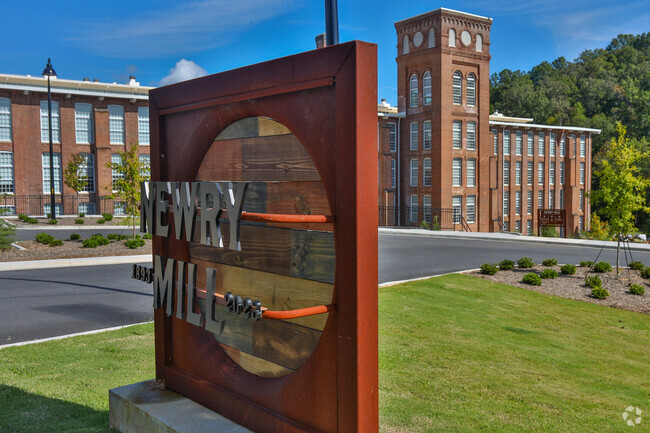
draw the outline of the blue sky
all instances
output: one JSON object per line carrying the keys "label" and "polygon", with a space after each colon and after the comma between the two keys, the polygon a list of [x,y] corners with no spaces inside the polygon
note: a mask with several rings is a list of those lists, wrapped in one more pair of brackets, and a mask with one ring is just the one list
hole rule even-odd
{"label": "blue sky", "polygon": [[[57,2],[36,0],[29,2],[8,1],[2,7],[3,24],[0,28],[0,39],[4,41],[0,57],[0,73],[39,75],[50,56],[59,77],[70,79],[96,78],[106,82],[126,82],[130,74],[144,85],[158,85],[204,74],[209,74],[314,49],[314,36],[324,31],[324,0],[187,0],[183,1],[67,0]],[[553,60],[561,55],[572,61],[582,50],[605,47],[612,38],[621,33],[641,33],[650,31],[650,12],[647,1],[627,0],[536,0],[513,2],[509,0],[454,0],[440,3],[420,0],[339,0],[340,42],[358,39],[378,44],[378,95],[396,104],[396,38],[393,22],[442,7],[468,12],[493,18],[491,37],[491,73],[505,68],[528,70],[543,60]]]}

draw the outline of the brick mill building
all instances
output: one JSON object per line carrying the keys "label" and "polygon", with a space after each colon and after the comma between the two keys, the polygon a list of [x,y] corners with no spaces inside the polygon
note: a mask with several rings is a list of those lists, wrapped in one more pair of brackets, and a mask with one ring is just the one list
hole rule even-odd
{"label": "brick mill building", "polygon": [[535,124],[532,120],[489,114],[489,60],[491,19],[448,9],[439,9],[395,23],[397,34],[398,107],[391,107],[383,102],[378,108],[380,189],[380,225],[427,225],[443,229],[482,231],[513,231],[529,234],[537,233],[537,209],[565,209],[571,234],[584,230],[589,219],[588,195],[591,171],[591,136],[601,130],[568,126],[550,126]]}
{"label": "brick mill building", "polygon": [[[54,155],[54,185],[56,196],[56,214],[75,215],[79,212],[94,214],[105,212],[120,214],[124,211],[120,205],[106,198],[112,191],[112,179],[115,174],[105,165],[110,161],[120,161],[117,152],[138,141],[141,161],[149,162],[149,131],[148,92],[151,87],[140,86],[133,76],[127,84],[105,83],[87,80],[51,79],[52,108],[52,132]],[[0,76],[0,195],[0,205],[7,214],[23,213],[33,215],[44,215],[50,212],[50,180],[47,79],[42,77],[7,75]],[[86,162],[81,172],[87,177],[87,185],[77,198],[76,193],[64,184],[62,173],[73,154],[82,154]]]}

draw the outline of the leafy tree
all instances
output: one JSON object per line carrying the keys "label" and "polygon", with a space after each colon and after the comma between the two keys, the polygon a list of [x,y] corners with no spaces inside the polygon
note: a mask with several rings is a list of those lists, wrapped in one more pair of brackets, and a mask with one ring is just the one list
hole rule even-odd
{"label": "leafy tree", "polygon": [[646,192],[650,184],[650,179],[641,176],[640,164],[650,156],[649,152],[642,150],[637,142],[626,137],[626,127],[619,123],[617,125],[618,138],[610,140],[609,147],[603,156],[596,171],[600,181],[599,188],[591,193],[593,201],[601,205],[599,213],[608,223],[613,233],[618,235],[617,254],[617,275],[619,271],[620,236],[636,231],[635,224],[635,212],[642,211],[648,213],[650,208],[646,206]]}
{"label": "leafy tree", "polygon": [[135,229],[136,216],[138,216],[140,211],[141,191],[141,183],[150,180],[150,167],[141,161],[138,155],[138,144],[136,141],[130,148],[123,152],[118,152],[120,159],[119,163],[108,162],[106,166],[111,169],[116,171],[118,175],[114,181],[113,186],[113,192],[110,197],[115,198],[124,203],[125,212],[132,221],[132,225],[133,239],[136,236]]}
{"label": "leafy tree", "polygon": [[11,244],[13,243],[15,234],[15,226],[3,219],[0,219],[0,250],[7,250],[11,248]]}
{"label": "leafy tree", "polygon": [[83,190],[88,184],[88,177],[80,170],[85,167],[86,163],[85,157],[79,154],[73,154],[64,171],[64,181],[67,186],[74,190],[77,196],[77,205],[79,202],[79,192]]}

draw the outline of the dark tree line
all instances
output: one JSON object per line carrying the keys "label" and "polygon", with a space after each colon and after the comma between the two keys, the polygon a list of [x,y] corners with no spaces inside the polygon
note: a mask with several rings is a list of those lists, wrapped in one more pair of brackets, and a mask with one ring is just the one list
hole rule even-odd
{"label": "dark tree line", "polygon": [[[527,72],[519,70],[514,71],[506,69],[491,75],[491,111],[497,110],[506,115],[534,118],[536,123],[552,125],[570,125],[602,129],[602,134],[593,136],[593,161],[597,164],[612,138],[617,138],[616,122],[626,125],[629,138],[640,147],[647,150],[650,142],[650,32],[638,35],[618,35],[605,49],[585,50],[572,63],[561,57],[551,62],[544,61]],[[637,217],[637,227],[646,232],[650,232],[650,218],[641,212]],[[643,171],[646,177],[650,177],[650,163],[646,162]],[[598,179],[593,178],[593,188],[598,189]],[[645,192],[650,203],[650,191]]]}

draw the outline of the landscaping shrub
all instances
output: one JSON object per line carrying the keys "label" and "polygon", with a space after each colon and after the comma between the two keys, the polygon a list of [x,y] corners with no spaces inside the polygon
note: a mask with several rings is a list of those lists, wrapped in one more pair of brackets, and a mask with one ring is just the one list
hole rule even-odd
{"label": "landscaping shrub", "polygon": [[644,287],[638,284],[631,284],[629,288],[630,293],[631,293],[635,295],[644,295],[645,291]]}
{"label": "landscaping shrub", "polygon": [[50,219],[48,222],[48,224],[54,225],[58,224],[58,220],[54,219]]}
{"label": "landscaping shrub", "polygon": [[532,259],[528,257],[523,257],[518,260],[518,267],[521,268],[528,269],[533,267],[534,263]]}
{"label": "landscaping shrub", "polygon": [[27,222],[26,221],[26,219],[30,218],[25,214],[19,214],[18,217],[19,220]]}
{"label": "landscaping shrub", "polygon": [[580,261],[580,266],[583,267],[589,267],[593,266],[593,261]]}
{"label": "landscaping shrub", "polygon": [[585,279],[585,285],[588,287],[593,289],[598,287],[602,287],[602,283],[601,279],[597,276],[593,275],[595,276],[587,276]]}
{"label": "landscaping shrub", "polygon": [[110,240],[118,240],[120,235],[118,234],[113,233],[109,233],[106,237]]}
{"label": "landscaping shrub", "polygon": [[79,213],[79,217],[82,218],[86,217],[85,216],[85,213],[81,212],[83,213]]}
{"label": "landscaping shrub", "polygon": [[502,270],[510,270],[514,268],[514,261],[507,259],[503,259],[499,264],[499,269]]}
{"label": "landscaping shrub", "polygon": [[84,220],[82,218],[79,218],[75,219],[75,224],[84,224]]}
{"label": "landscaping shrub", "polygon": [[146,233],[142,235],[142,239],[146,239],[148,240],[152,239],[152,234],[150,233]]}
{"label": "landscaping shrub", "polygon": [[543,261],[543,265],[548,267],[557,265],[557,259],[553,258],[548,258]]}
{"label": "landscaping shrub", "polygon": [[558,235],[557,229],[555,227],[547,226],[543,226],[541,230],[541,236],[544,237],[557,237]]}
{"label": "landscaping shrub", "polygon": [[429,229],[430,227],[429,223],[426,220],[422,220],[421,224],[420,225],[421,228],[424,229]]}
{"label": "landscaping shrub", "polygon": [[49,244],[49,246],[53,247],[55,246],[59,246],[63,245],[63,241],[59,239],[53,239]]}
{"label": "landscaping shrub", "polygon": [[103,219],[100,219],[96,222],[99,224],[104,224],[106,221],[102,218]]}
{"label": "landscaping shrub", "polygon": [[605,289],[601,287],[594,287],[596,288],[592,288],[592,293],[591,293],[593,297],[599,299],[603,299],[609,296],[609,292]]}
{"label": "landscaping shrub", "polygon": [[556,271],[553,269],[545,269],[540,273],[541,278],[546,279],[553,279],[557,277],[558,275],[557,271]]}
{"label": "landscaping shrub", "polygon": [[0,250],[6,250],[11,249],[11,245],[14,241],[15,231],[15,227],[11,224],[5,220],[0,219]]}
{"label": "landscaping shrub", "polygon": [[24,221],[30,224],[37,224],[38,222],[38,220],[34,218],[28,217],[24,220]]}
{"label": "landscaping shrub", "polygon": [[126,240],[124,243],[125,246],[130,249],[135,249],[137,248],[145,245],[145,241],[143,239],[138,238],[134,239]]}
{"label": "landscaping shrub", "polygon": [[598,273],[602,273],[611,271],[612,270],[612,266],[607,262],[602,261],[597,263],[593,266],[593,271]]}
{"label": "landscaping shrub", "polygon": [[38,233],[35,237],[36,242],[38,242],[44,244],[48,244],[55,239],[52,235],[42,232],[44,233]]}
{"label": "landscaping shrub", "polygon": [[481,265],[480,269],[482,274],[493,275],[494,275],[498,272],[499,268],[495,265],[490,263],[486,263],[482,265]]}
{"label": "landscaping shrub", "polygon": [[641,271],[640,276],[645,279],[650,279],[650,267],[646,267]]}
{"label": "landscaping shrub", "polygon": [[109,239],[98,233],[91,236],[90,239],[94,239],[97,241],[98,245],[107,245],[110,243]]}
{"label": "landscaping shrub", "polygon": [[97,240],[92,238],[89,238],[82,241],[82,243],[83,247],[88,248],[95,248],[99,246],[99,244]]}
{"label": "landscaping shrub", "polygon": [[539,286],[542,284],[542,280],[540,276],[538,274],[534,273],[528,273],[526,274],[525,274],[522,281],[527,284],[532,285]]}
{"label": "landscaping shrub", "polygon": [[102,216],[105,221],[112,221],[113,217],[113,215],[109,213],[102,213]]}
{"label": "landscaping shrub", "polygon": [[633,261],[629,263],[629,268],[633,270],[638,270],[640,271],[644,269],[645,267],[643,263],[639,261]]}
{"label": "landscaping shrub", "polygon": [[566,264],[562,266],[561,266],[560,270],[563,275],[574,275],[576,272],[576,266],[572,264]]}
{"label": "landscaping shrub", "polygon": [[70,240],[79,240],[81,238],[80,234],[76,233],[72,233],[70,236]]}

